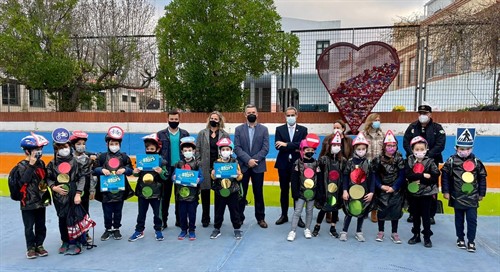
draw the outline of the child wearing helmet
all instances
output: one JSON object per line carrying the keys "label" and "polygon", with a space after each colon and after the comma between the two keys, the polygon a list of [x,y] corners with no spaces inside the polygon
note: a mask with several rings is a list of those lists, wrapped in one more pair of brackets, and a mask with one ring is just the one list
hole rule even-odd
{"label": "child wearing helmet", "polygon": [[198,171],[197,184],[195,187],[176,183],[176,174],[173,172],[172,179],[175,183],[175,198],[178,205],[178,209],[181,231],[178,236],[178,240],[184,240],[187,235],[192,242],[196,237],[195,231],[196,211],[198,204],[200,189],[200,183],[203,182],[203,173],[201,167],[201,162],[195,158],[196,147],[195,138],[191,136],[180,138],[180,150],[183,156],[175,165],[175,169]]}
{"label": "child wearing helmet", "polygon": [[[44,248],[43,244],[46,237],[46,206],[50,205],[50,194],[47,188],[46,178],[47,172],[45,164],[41,159],[43,146],[49,143],[43,136],[32,133],[32,134],[21,139],[20,145],[26,157],[15,166],[11,171],[8,178],[11,191],[11,197],[15,200],[20,201],[20,206],[24,227],[24,232],[27,250],[26,256],[29,260],[38,257],[48,256],[48,252]],[[11,183],[15,183],[15,191],[11,188]]]}
{"label": "child wearing helmet", "polygon": [[232,157],[234,146],[232,141],[228,138],[221,138],[216,144],[219,150],[219,158],[214,163],[227,163],[237,167],[237,177],[224,178],[216,177],[215,170],[211,170],[212,190],[214,190],[214,229],[209,239],[217,239],[221,234],[220,229],[223,222],[226,206],[228,207],[232,224],[234,229],[234,238],[238,240],[242,238],[241,223],[238,203],[243,194],[240,182],[243,176],[236,159]]}
{"label": "child wearing helmet", "polygon": [[427,156],[428,145],[426,140],[422,136],[417,136],[412,139],[410,143],[413,154],[408,157],[405,166],[405,174],[407,182],[408,198],[409,205],[412,209],[413,221],[413,227],[412,229],[413,237],[407,242],[412,245],[421,242],[420,233],[420,227],[421,221],[423,226],[424,246],[428,248],[432,247],[432,243],[430,239],[433,233],[431,230],[431,205],[434,195],[438,194],[438,189],[437,185],[440,172],[436,164],[433,159]]}
{"label": "child wearing helmet", "polygon": [[100,186],[101,184],[101,176],[118,175],[124,175],[125,183],[125,190],[119,190],[115,192],[106,191],[102,193],[101,186],[96,187],[96,199],[102,203],[105,231],[101,237],[101,241],[105,241],[112,237],[116,240],[122,240],[122,235],[120,231],[123,206],[125,200],[133,196],[134,193],[128,181],[127,176],[133,175],[133,170],[131,161],[128,155],[124,152],[120,152],[122,140],[124,135],[123,129],[117,126],[113,126],[108,129],[105,139],[107,147],[107,152],[99,154],[97,161],[97,165],[93,172],[98,178]]}
{"label": "child wearing helmet", "polygon": [[135,227],[135,232],[129,237],[128,241],[133,242],[144,237],[145,223],[148,209],[150,205],[153,211],[153,218],[155,237],[157,241],[161,241],[164,239],[161,228],[162,224],[160,213],[160,206],[162,194],[162,187],[168,178],[168,172],[166,168],[167,162],[158,155],[161,149],[161,144],[155,132],[142,138],[144,142],[145,150],[146,154],[157,155],[159,156],[150,158],[160,160],[157,166],[151,170],[145,170],[137,167],[133,169],[133,174],[137,179],[135,194],[138,198],[138,208],[137,223]]}
{"label": "child wearing helmet", "polygon": [[74,255],[81,253],[82,249],[82,245],[86,243],[86,235],[81,235],[73,240],[68,234],[68,229],[67,218],[73,215],[74,206],[81,204],[81,195],[84,190],[85,182],[85,177],[81,171],[80,165],[71,153],[69,136],[70,137],[69,131],[64,128],[56,128],[52,133],[54,153],[54,158],[47,166],[47,182],[53,193],[53,198],[59,222],[59,226],[60,236],[62,243],[59,249],[59,254]]}
{"label": "child wearing helmet", "polygon": [[291,229],[286,239],[291,242],[295,240],[297,226],[305,203],[306,206],[306,216],[304,233],[305,239],[310,239],[312,235],[310,228],[312,221],[313,211],[315,199],[320,198],[323,194],[322,186],[323,182],[318,161],[313,158],[316,149],[320,143],[319,137],[315,134],[308,134],[305,139],[302,140],[299,147],[300,157],[295,163],[291,177],[291,185],[292,197],[295,202],[295,209],[291,224]]}
{"label": "child wearing helmet", "polygon": [[367,151],[369,144],[364,135],[363,132],[359,132],[352,144],[354,151],[353,156],[347,161],[344,173],[343,188],[344,211],[345,215],[343,228],[339,238],[340,241],[347,241],[347,234],[349,226],[353,217],[357,217],[357,223],[355,237],[359,242],[364,242],[365,240],[362,229],[364,218],[370,211],[375,185],[372,179],[372,175],[371,162],[366,156]]}

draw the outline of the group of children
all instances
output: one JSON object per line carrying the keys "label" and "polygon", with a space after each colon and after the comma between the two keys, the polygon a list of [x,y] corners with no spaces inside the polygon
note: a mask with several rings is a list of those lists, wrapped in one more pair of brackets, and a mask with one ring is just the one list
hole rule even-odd
{"label": "group of children", "polygon": [[[432,247],[430,221],[430,203],[434,194],[438,193],[438,179],[441,173],[443,195],[455,210],[455,222],[458,247],[474,252],[478,202],[486,195],[486,171],[484,165],[472,152],[474,137],[474,129],[465,129],[457,138],[456,146],[457,152],[448,159],[440,172],[434,161],[426,156],[427,142],[423,137],[416,137],[410,141],[413,153],[405,160],[397,148],[397,140],[392,132],[388,131],[385,136],[382,154],[371,161],[367,159],[366,152],[369,144],[361,131],[352,142],[354,153],[350,159],[342,156],[342,136],[337,131],[328,146],[329,152],[317,160],[313,157],[320,142],[318,135],[310,134],[300,143],[300,159],[296,160],[291,179],[291,187],[295,209],[287,241],[294,241],[299,220],[305,205],[306,211],[304,235],[307,239],[317,236],[326,213],[333,213],[329,234],[343,241],[348,239],[348,229],[353,216],[358,218],[354,238],[361,242],[365,241],[362,230],[364,219],[372,209],[378,210],[378,231],[376,241],[384,241],[384,221],[391,221],[391,240],[398,244],[402,243],[398,233],[398,221],[402,217],[405,198],[411,204],[414,218],[411,238],[407,243],[414,244],[421,242],[421,232],[425,247]],[[128,155],[120,151],[124,132],[119,126],[111,126],[105,137],[107,151],[96,156],[86,151],[87,134],[81,130],[71,132],[61,127],[52,132],[54,157],[46,167],[41,159],[43,147],[50,142],[42,136],[32,133],[22,139],[20,145],[27,157],[14,167],[9,176],[9,182],[19,186],[21,211],[24,225],[27,250],[26,257],[30,259],[49,255],[43,246],[46,234],[45,219],[45,208],[53,201],[57,212],[61,241],[60,254],[75,255],[82,252],[82,246],[92,242],[87,233],[92,224],[88,217],[89,200],[96,199],[102,203],[105,231],[101,237],[102,242],[111,238],[118,240],[123,239],[120,230],[124,201],[135,195],[126,176],[137,176],[135,194],[138,198],[138,213],[135,231],[128,240],[132,242],[144,237],[146,215],[149,207],[153,209],[153,220],[156,240],[163,240],[161,214],[162,187],[169,177],[175,182],[175,195],[178,206],[181,231],[177,239],[196,240],[196,213],[200,191],[199,185],[203,180],[200,161],[196,157],[196,146],[194,137],[185,137],[180,140],[180,147],[183,157],[175,166],[175,173],[169,173],[166,161],[160,158],[161,143],[156,133],[143,137],[146,155],[155,155],[161,159],[158,165],[150,169],[134,168]],[[226,207],[229,211],[235,239],[242,239],[241,222],[237,205],[242,193],[239,182],[243,177],[236,159],[232,156],[234,147],[229,138],[222,138],[217,142],[219,158],[216,162],[237,168],[231,176],[222,176],[213,169],[211,174],[215,211],[214,229],[209,238],[214,239],[219,237]],[[74,233],[68,226],[69,219],[81,215],[81,209],[88,215],[84,218],[89,224]],[[197,171],[195,182],[190,184],[177,181],[183,170]],[[120,187],[102,187],[103,180],[111,176],[123,179]],[[345,214],[343,229],[338,233],[336,229],[340,208]],[[311,233],[314,206],[319,209],[316,223]],[[467,220],[467,244],[465,243],[464,220]]]}

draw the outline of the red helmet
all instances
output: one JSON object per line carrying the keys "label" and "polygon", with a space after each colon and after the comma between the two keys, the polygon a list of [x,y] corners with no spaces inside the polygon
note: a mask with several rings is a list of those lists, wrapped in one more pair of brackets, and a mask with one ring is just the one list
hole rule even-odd
{"label": "red helmet", "polygon": [[411,147],[415,146],[414,145],[414,144],[419,143],[424,143],[427,147],[428,143],[425,138],[424,138],[420,136],[417,136],[413,138],[410,142]]}
{"label": "red helmet", "polygon": [[142,138],[144,142],[145,143],[150,142],[154,144],[160,149],[162,148],[162,144],[158,137],[157,133],[153,133],[143,137]]}
{"label": "red helmet", "polygon": [[82,139],[86,141],[87,141],[88,137],[88,134],[83,131],[79,130],[74,130],[76,131],[73,131],[71,136],[69,137],[69,141],[74,145],[78,140]]}

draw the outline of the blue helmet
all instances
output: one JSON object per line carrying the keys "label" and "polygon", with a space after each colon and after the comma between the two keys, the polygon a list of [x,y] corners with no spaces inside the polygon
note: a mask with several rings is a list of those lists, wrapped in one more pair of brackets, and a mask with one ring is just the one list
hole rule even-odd
{"label": "blue helmet", "polygon": [[44,146],[48,144],[49,143],[47,139],[43,136],[32,133],[30,133],[32,134],[21,139],[20,144],[21,148],[29,150]]}

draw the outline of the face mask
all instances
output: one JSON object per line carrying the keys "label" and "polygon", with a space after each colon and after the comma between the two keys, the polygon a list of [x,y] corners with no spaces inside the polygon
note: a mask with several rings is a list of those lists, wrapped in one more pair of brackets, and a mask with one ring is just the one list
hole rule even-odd
{"label": "face mask", "polygon": [[184,157],[187,159],[191,159],[193,156],[193,152],[191,151],[187,151],[183,153]]}
{"label": "face mask", "polygon": [[211,127],[215,127],[214,128],[219,126],[219,122],[212,120],[209,121]]}
{"label": "face mask", "polygon": [[360,157],[364,157],[366,154],[366,149],[364,150],[356,150],[356,154]]}
{"label": "face mask", "polygon": [[231,151],[221,151],[221,157],[225,159],[229,158],[231,155]]}
{"label": "face mask", "polygon": [[457,155],[462,158],[466,158],[467,157],[472,153],[472,149],[467,149],[469,150],[457,150]]}
{"label": "face mask", "polygon": [[398,147],[386,147],[385,149],[386,153],[392,155],[396,152],[397,148]]}
{"label": "face mask", "polygon": [[314,152],[305,152],[304,155],[306,158],[312,158],[314,154]]}
{"label": "face mask", "polygon": [[115,153],[119,151],[120,150],[120,146],[116,145],[114,146],[109,146],[109,150],[113,153]]}
{"label": "face mask", "polygon": [[86,149],[86,146],[84,145],[78,145],[80,146],[75,146],[75,150],[79,153],[84,153]]}
{"label": "face mask", "polygon": [[419,118],[418,117],[420,123],[427,123],[429,120],[430,119],[429,116],[425,115],[420,115]]}
{"label": "face mask", "polygon": [[146,151],[146,154],[157,154],[157,152],[153,151]]}
{"label": "face mask", "polygon": [[42,150],[36,150],[38,151],[33,151],[31,152],[35,152],[35,157],[36,159],[40,159],[42,156]]}
{"label": "face mask", "polygon": [[375,121],[372,123],[372,127],[375,129],[379,129],[380,127],[380,123],[381,125],[380,121]]}
{"label": "face mask", "polygon": [[340,146],[332,146],[331,148],[331,152],[332,154],[336,154],[340,152],[341,148]]}
{"label": "face mask", "polygon": [[414,152],[415,157],[418,159],[423,159],[425,157],[426,153],[427,152],[424,151],[420,152]]}
{"label": "face mask", "polygon": [[294,116],[288,116],[290,117],[286,117],[286,121],[289,126],[291,126],[295,125],[296,121],[296,117]]}
{"label": "face mask", "polygon": [[253,114],[251,114],[247,116],[247,118],[248,122],[253,123],[257,120],[257,116]]}
{"label": "face mask", "polygon": [[169,121],[168,123],[170,128],[175,129],[178,127],[179,123],[180,122],[171,122]]}
{"label": "face mask", "polygon": [[71,151],[70,148],[62,148],[64,149],[60,149],[58,152],[58,155],[62,157],[65,157],[69,155]]}

